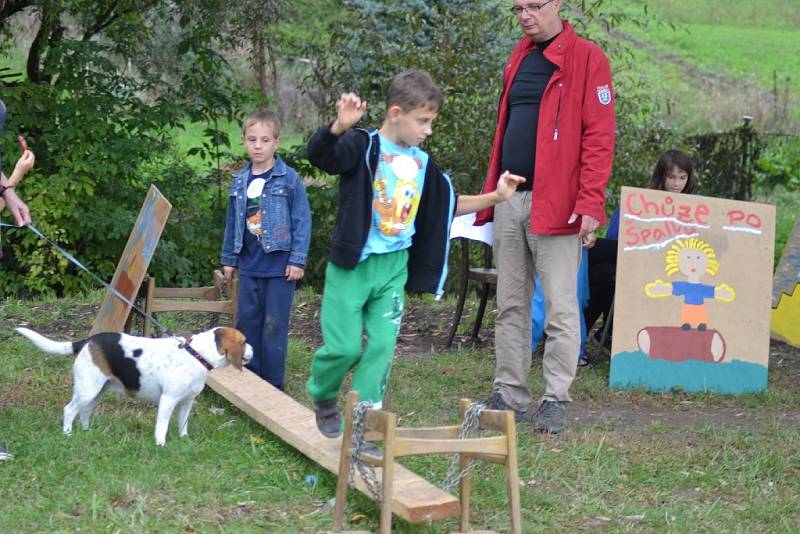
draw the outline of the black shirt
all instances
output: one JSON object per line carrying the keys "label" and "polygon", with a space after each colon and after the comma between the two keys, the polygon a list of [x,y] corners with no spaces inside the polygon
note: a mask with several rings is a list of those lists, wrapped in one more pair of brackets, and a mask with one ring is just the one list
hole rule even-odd
{"label": "black shirt", "polygon": [[555,37],[539,44],[524,58],[510,88],[508,98],[509,114],[503,141],[500,172],[508,171],[526,178],[526,182],[518,186],[516,190],[532,190],[539,112],[542,96],[556,66],[544,57],[543,52]]}

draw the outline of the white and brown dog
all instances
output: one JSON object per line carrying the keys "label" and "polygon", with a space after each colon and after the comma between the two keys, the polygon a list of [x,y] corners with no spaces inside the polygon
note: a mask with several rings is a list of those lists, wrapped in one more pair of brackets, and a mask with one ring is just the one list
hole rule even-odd
{"label": "white and brown dog", "polygon": [[173,412],[177,407],[177,422],[181,438],[188,434],[187,422],[195,398],[203,390],[210,370],[232,365],[238,370],[253,357],[252,349],[241,332],[233,328],[218,327],[193,335],[188,341],[178,337],[164,338],[137,337],[119,333],[100,333],[80,341],[62,342],[51,340],[27,328],[17,328],[16,331],[30,340],[42,351],[59,355],[77,354],[73,367],[74,389],[71,401],[64,408],[63,432],[70,435],[74,418],[79,414],[82,427],[88,429],[90,417],[104,390],[110,387],[120,393],[136,399],[158,403],[155,437],[157,445],[165,445],[169,421]]}

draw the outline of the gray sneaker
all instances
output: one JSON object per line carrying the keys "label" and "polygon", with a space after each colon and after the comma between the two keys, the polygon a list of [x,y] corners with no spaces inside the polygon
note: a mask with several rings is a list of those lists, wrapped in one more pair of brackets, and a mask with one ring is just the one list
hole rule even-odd
{"label": "gray sneaker", "polygon": [[0,461],[4,461],[11,460],[14,458],[13,454],[7,451],[4,447],[0,446]]}
{"label": "gray sneaker", "polygon": [[566,402],[545,400],[540,405],[532,417],[532,422],[536,431],[547,433],[556,434],[560,433],[566,427]]}
{"label": "gray sneaker", "polygon": [[526,421],[527,411],[516,410],[505,402],[499,391],[494,391],[490,397],[485,401],[483,403],[487,409],[492,410],[509,411],[513,411],[515,415],[515,421],[518,422]]}
{"label": "gray sneaker", "polygon": [[315,418],[318,429],[325,437],[332,438],[336,438],[342,434],[342,421],[341,412],[338,407],[336,398],[315,402]]}

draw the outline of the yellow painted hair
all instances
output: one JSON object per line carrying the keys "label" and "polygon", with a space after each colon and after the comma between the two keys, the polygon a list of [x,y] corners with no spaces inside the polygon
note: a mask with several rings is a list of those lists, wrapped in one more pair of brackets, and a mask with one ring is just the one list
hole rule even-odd
{"label": "yellow painted hair", "polygon": [[691,249],[703,252],[707,255],[708,261],[706,268],[706,273],[713,276],[717,273],[719,266],[713,247],[704,241],[693,237],[688,239],[682,239],[675,242],[666,253],[665,265],[665,269],[668,275],[672,275],[680,271],[679,262],[680,252],[686,249]]}

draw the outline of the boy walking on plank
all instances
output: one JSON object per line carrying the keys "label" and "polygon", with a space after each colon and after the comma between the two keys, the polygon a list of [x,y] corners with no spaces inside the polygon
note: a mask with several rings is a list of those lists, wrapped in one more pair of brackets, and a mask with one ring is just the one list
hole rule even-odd
{"label": "boy walking on plank", "polygon": [[[383,125],[377,130],[353,128],[366,112],[367,104],[354,93],[343,94],[337,103],[337,118],[331,125],[321,128],[308,144],[308,161],[327,173],[339,175],[339,205],[326,273],[321,314],[323,345],[314,355],[307,388],[316,405],[316,422],[321,433],[331,439],[341,434],[341,413],[337,405],[337,396],[346,373],[355,368],[351,389],[360,392],[361,399],[380,407],[387,388],[392,360],[403,311],[404,290],[442,294],[446,276],[449,232],[453,216],[480,210],[506,200],[524,179],[508,173],[502,175],[496,191],[480,195],[456,195],[450,180],[419,146],[432,132],[433,122],[442,106],[443,96],[427,72],[411,68],[396,75],[390,86]],[[366,345],[362,353],[362,332],[366,330]]]}

